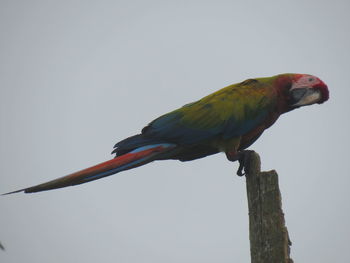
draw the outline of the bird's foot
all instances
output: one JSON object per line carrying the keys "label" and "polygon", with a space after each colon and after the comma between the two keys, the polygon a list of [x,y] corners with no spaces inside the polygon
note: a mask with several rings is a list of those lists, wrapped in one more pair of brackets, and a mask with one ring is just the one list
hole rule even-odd
{"label": "bird's foot", "polygon": [[239,167],[237,171],[237,175],[239,176],[243,176],[247,173],[245,173],[245,168],[249,163],[249,156],[251,152],[254,152],[251,150],[245,150],[243,151],[239,151],[237,155],[239,163]]}
{"label": "bird's foot", "polygon": [[234,151],[230,152],[226,152],[226,156],[229,161],[239,161],[239,167],[237,171],[237,175],[240,176],[244,176],[245,174],[245,168],[248,164],[249,156],[250,153],[254,151],[250,150],[244,150],[238,152]]}

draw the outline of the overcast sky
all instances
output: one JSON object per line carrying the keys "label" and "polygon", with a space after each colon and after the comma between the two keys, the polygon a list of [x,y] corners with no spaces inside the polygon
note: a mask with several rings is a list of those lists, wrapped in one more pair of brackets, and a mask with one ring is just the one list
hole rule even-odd
{"label": "overcast sky", "polygon": [[[279,175],[287,226],[293,243],[291,256],[297,262],[347,262],[350,239],[349,185],[349,122],[350,1],[318,1],[154,1],[25,1],[1,0],[0,5],[0,141],[1,193],[53,179],[111,158],[110,152],[114,143],[138,132],[150,121],[158,116],[224,87],[251,77],[261,77],[290,72],[314,74],[327,83],[330,90],[330,100],[324,104],[307,107],[283,115],[251,148],[260,153],[264,170],[276,169]],[[201,263],[250,262],[248,232],[248,221],[245,179],[235,176],[238,164],[228,162],[223,154],[213,156],[191,162],[161,161],[83,185],[30,195],[20,194],[0,197],[0,240],[7,250],[0,253],[0,262],[8,263],[29,262],[76,263],[105,262],[134,263],[138,262]]]}

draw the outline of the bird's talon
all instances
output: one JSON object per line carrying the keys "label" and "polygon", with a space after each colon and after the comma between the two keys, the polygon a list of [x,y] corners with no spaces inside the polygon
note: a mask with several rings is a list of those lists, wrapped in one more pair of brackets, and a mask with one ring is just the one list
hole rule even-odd
{"label": "bird's talon", "polygon": [[243,176],[246,175],[245,170],[246,165],[247,167],[249,155],[252,151],[250,150],[245,150],[240,152],[239,153],[239,157],[238,159],[239,163],[239,167],[237,171],[237,175],[239,176]]}
{"label": "bird's talon", "polygon": [[240,160],[239,161],[239,167],[237,171],[237,175],[240,176],[240,177],[245,175],[244,168],[244,161]]}

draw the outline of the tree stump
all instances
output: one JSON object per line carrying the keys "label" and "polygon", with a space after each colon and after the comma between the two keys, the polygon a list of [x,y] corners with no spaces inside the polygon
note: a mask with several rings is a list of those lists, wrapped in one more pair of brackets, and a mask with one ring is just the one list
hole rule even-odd
{"label": "tree stump", "polygon": [[290,256],[290,249],[291,243],[285,223],[284,214],[282,210],[281,195],[278,183],[278,174],[274,170],[266,172],[261,172],[260,156],[252,150],[247,157],[245,166],[246,180],[249,214],[249,229],[251,263],[294,263]]}

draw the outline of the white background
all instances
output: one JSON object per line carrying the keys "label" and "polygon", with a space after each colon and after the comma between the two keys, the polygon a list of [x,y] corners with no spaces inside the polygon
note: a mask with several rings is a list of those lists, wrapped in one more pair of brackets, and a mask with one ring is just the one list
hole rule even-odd
{"label": "white background", "polygon": [[[349,189],[349,117],[350,5],[348,1],[155,1],[24,1],[2,0],[0,4],[0,155],[1,193],[47,181],[111,158],[109,153],[116,142],[139,132],[143,126],[156,117],[226,86],[251,77],[263,77],[288,72],[315,74],[329,85],[330,99],[326,104],[302,108],[282,116],[251,148],[260,153],[264,170],[274,169],[278,170],[286,220],[292,242],[292,258],[297,262],[347,262],[350,238]],[[199,263],[250,262],[249,249],[247,204],[244,178],[235,176],[238,165],[228,162],[222,153],[203,159],[185,163],[174,161],[157,162],[88,184],[35,194],[18,194],[0,197],[0,240],[7,250],[0,253],[0,263],[34,262],[110,262],[127,263],[140,262]]]}

